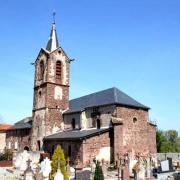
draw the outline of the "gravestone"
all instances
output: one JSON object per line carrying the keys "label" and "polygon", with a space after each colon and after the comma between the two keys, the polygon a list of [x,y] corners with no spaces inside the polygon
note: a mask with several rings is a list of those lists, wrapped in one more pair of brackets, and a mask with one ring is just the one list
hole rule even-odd
{"label": "gravestone", "polygon": [[162,172],[163,172],[169,171],[169,161],[167,160],[163,161],[161,161],[160,165],[161,163],[161,168]]}
{"label": "gravestone", "polygon": [[54,178],[54,180],[64,180],[64,176],[61,172],[60,167],[60,158],[58,158],[58,168]]}
{"label": "gravestone", "polygon": [[107,167],[103,159],[102,162],[102,170],[105,177],[107,176]]}
{"label": "gravestone", "polygon": [[55,175],[54,180],[64,180],[64,177],[60,170],[61,169],[58,169]]}
{"label": "gravestone", "polygon": [[14,155],[14,164],[15,168],[22,171],[26,170],[27,166],[26,162],[27,162],[28,159],[31,159],[32,163],[31,161],[31,167],[34,171],[37,167],[39,162],[40,156],[40,152],[34,152],[25,150],[22,152],[17,152],[16,154],[16,158]]}
{"label": "gravestone", "polygon": [[167,159],[169,162],[169,171],[173,171],[173,167],[172,158],[167,157]]}
{"label": "gravestone", "polygon": [[24,172],[27,168],[27,162],[30,158],[30,157],[26,150],[24,150],[23,153],[19,154],[19,156],[17,158],[15,163],[16,167],[18,167],[20,171]]}
{"label": "gravestone", "polygon": [[27,164],[27,168],[24,173],[24,180],[35,180],[33,171],[32,170],[30,165],[31,161],[32,160],[28,159]]}
{"label": "gravestone", "polygon": [[39,166],[38,166],[35,171],[35,179],[38,180],[43,180],[43,178],[41,170]]}
{"label": "gravestone", "polygon": [[71,176],[71,171],[69,163],[70,162],[68,157],[67,162],[66,169],[68,176]]}
{"label": "gravestone", "polygon": [[87,170],[83,171],[77,172],[76,177],[77,180],[89,180],[91,177],[91,171]]}
{"label": "gravestone", "polygon": [[48,179],[46,180],[48,180],[49,175],[51,171],[51,161],[46,157],[41,163],[40,165],[41,169],[40,171],[42,174],[44,180]]}

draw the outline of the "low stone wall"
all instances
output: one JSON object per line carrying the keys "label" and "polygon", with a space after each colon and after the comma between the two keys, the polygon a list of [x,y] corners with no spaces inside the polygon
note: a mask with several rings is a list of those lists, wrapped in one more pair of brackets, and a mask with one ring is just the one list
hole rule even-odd
{"label": "low stone wall", "polygon": [[161,161],[164,160],[166,160],[168,157],[171,158],[173,159],[171,160],[180,161],[180,153],[157,153],[157,159]]}
{"label": "low stone wall", "polygon": [[0,167],[12,167],[13,164],[12,161],[4,160],[2,161],[0,161]]}

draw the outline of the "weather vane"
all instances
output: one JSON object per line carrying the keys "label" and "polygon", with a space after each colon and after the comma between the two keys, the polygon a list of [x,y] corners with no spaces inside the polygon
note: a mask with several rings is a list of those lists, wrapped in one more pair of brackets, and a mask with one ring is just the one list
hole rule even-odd
{"label": "weather vane", "polygon": [[53,12],[53,23],[55,23],[55,18],[56,12]]}

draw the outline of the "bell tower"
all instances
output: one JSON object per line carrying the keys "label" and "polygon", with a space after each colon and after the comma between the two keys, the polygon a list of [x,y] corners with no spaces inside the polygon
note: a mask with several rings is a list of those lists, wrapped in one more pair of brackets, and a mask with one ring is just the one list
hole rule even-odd
{"label": "bell tower", "polygon": [[34,64],[35,66],[34,89],[33,112],[32,134],[31,141],[31,150],[38,150],[42,149],[43,143],[43,138],[48,135],[55,133],[60,130],[62,130],[64,126],[63,123],[63,117],[62,112],[69,108],[69,71],[70,61],[68,57],[64,51],[59,45],[56,30],[55,20],[52,25],[52,29],[50,35],[46,48],[41,48],[41,49]]}

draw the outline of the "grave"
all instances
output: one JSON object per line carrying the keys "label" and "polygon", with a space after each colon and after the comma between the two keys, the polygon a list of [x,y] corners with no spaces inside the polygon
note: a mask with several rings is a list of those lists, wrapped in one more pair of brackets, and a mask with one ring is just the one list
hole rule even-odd
{"label": "grave", "polygon": [[47,180],[45,179],[49,180],[48,179],[50,173],[52,168],[51,167],[51,162],[48,158],[47,156],[41,163],[40,165],[41,169],[40,171],[42,174],[44,180]]}

